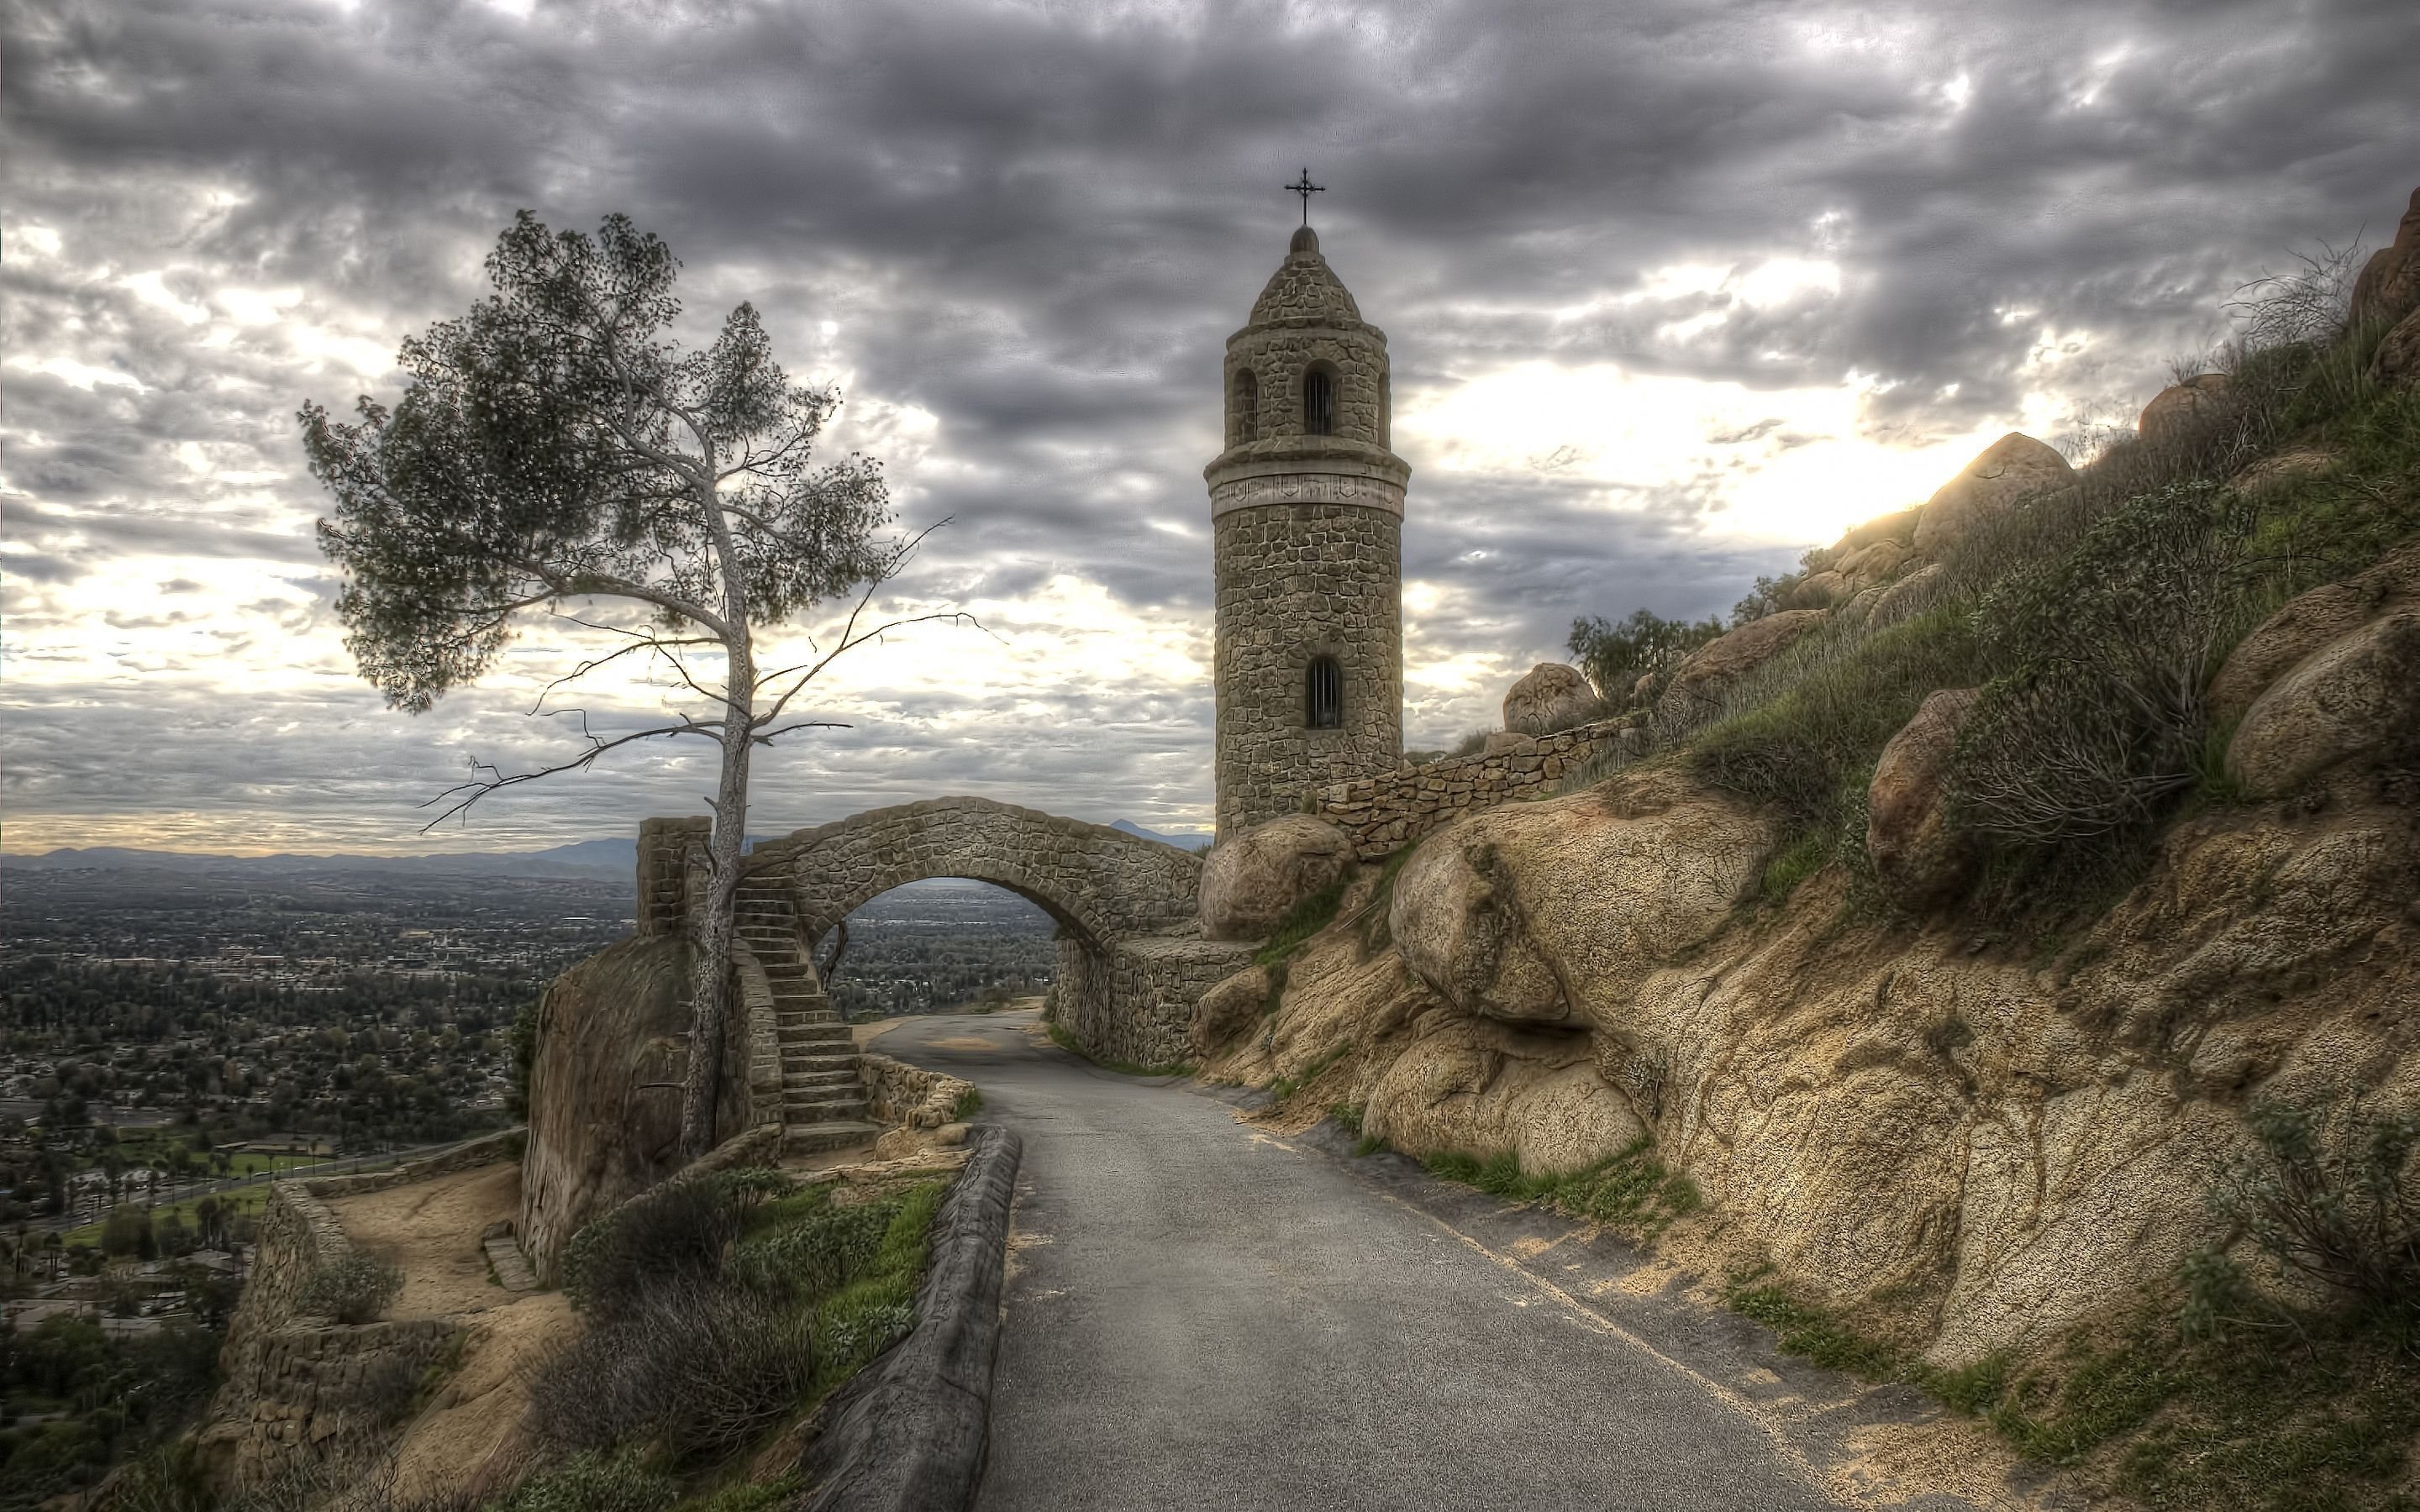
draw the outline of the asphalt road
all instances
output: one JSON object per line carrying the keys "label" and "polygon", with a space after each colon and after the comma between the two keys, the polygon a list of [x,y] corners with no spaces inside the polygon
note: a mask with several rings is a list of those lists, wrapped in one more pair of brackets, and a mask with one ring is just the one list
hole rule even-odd
{"label": "asphalt road", "polygon": [[[1391,1156],[1356,1162],[1240,1124],[1232,1106],[1199,1090],[1103,1072],[1034,1038],[1031,1014],[939,1017],[889,1029],[868,1047],[975,1081],[989,1118],[1016,1127],[1024,1138],[982,1509],[1330,1508],[1568,1508],[1786,1512],[1839,1505],[1970,1508],[1957,1496],[1839,1493],[1838,1443],[1852,1426],[1875,1422],[1873,1393],[1775,1376],[1756,1357],[1762,1338],[1730,1318],[1649,1304],[1643,1332],[1513,1259],[1553,1242],[1512,1238],[1500,1226],[1538,1221],[1471,1193],[1471,1223],[1463,1226],[1431,1180]],[[1772,1412],[1722,1378],[1775,1382],[1768,1399],[1798,1406]],[[1683,1358],[1695,1348],[1716,1362],[1703,1370]]]}

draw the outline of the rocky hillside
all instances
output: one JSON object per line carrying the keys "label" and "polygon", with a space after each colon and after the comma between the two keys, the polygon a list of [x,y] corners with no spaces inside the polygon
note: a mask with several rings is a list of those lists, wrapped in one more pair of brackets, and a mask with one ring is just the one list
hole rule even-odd
{"label": "rocky hillside", "polygon": [[[2276,285],[2213,368],[2154,397],[2136,429],[2082,468],[2023,435],[1995,443],[1921,508],[1875,519],[1756,595],[1761,612],[1627,687],[1594,689],[1638,734],[1551,796],[1467,816],[1338,887],[1254,902],[1264,916],[1295,913],[1255,967],[1205,996],[1193,1027],[1205,1075],[1274,1088],[1280,1120],[1339,1116],[1378,1143],[1656,1235],[1686,1270],[1850,1350],[1993,1413],[2031,1453],[2070,1458],[2106,1440],[2109,1480],[2155,1505],[2255,1504],[2226,1488],[2302,1475],[2347,1506],[2410,1490],[2412,1376],[2393,1340],[2420,1335],[2420,1173],[2408,1159],[2420,1103],[2420,193],[2397,235],[2345,293],[2319,273]],[[2232,1468],[2228,1398],[2191,1342],[2234,1328],[2239,1361],[2299,1335],[2335,1385],[2284,1364],[2263,1445],[2288,1421],[2371,1447]],[[2153,1383],[2108,1409],[2106,1340],[2124,1335],[2160,1361]],[[2371,1245],[2367,1281],[2312,1251]],[[1527,718],[1558,669],[1509,701],[1508,726]]]}

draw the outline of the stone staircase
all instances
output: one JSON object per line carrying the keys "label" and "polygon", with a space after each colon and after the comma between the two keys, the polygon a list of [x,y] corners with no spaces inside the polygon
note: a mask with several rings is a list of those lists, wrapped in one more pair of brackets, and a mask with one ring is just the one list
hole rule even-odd
{"label": "stone staircase", "polygon": [[782,1083],[783,1151],[802,1154],[841,1148],[873,1138],[881,1131],[869,1119],[860,1058],[850,1028],[842,1022],[799,952],[799,938],[792,908],[783,886],[771,880],[742,879],[737,895],[735,924],[738,942],[753,953],[770,985]]}

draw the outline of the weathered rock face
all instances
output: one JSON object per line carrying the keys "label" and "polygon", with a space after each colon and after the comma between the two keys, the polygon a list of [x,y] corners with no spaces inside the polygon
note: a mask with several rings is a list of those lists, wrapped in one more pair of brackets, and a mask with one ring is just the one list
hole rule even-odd
{"label": "weathered rock face", "polygon": [[2349,583],[2331,583],[2310,591],[2289,602],[2239,643],[2212,681],[2206,696],[2206,708],[2213,724],[2239,721],[2277,678],[2323,647],[2360,627],[2377,611],[2374,598]]}
{"label": "weathered rock face", "polygon": [[1259,1019],[1272,998],[1276,980],[1269,969],[1254,965],[1222,980],[1203,994],[1195,1006],[1188,1028],[1188,1041],[1197,1060],[1208,1059]]}
{"label": "weathered rock face", "polygon": [[2137,432],[2146,441],[2165,441],[2186,431],[2199,419],[2216,411],[2231,382],[2224,373],[2206,373],[2190,378],[2159,393],[2146,406],[2138,417]]}
{"label": "weathered rock face", "polygon": [[1918,568],[1882,591],[1868,611],[1868,623],[1879,628],[1907,618],[1928,607],[1946,585],[1947,569],[1943,563],[1933,563]]}
{"label": "weathered rock face", "polygon": [[2227,769],[2251,798],[2282,796],[2334,766],[2363,756],[2395,761],[2420,750],[2420,612],[2405,611],[2384,615],[2322,648],[2278,680],[2252,704],[2228,748]]}
{"label": "weathered rock face", "polygon": [[1543,734],[1589,717],[1597,708],[1596,694],[1579,670],[1564,664],[1542,662],[1512,686],[1502,704],[1504,731],[1523,734]]}
{"label": "weathered rock face", "polygon": [[2388,332],[2375,350],[2368,371],[2369,378],[2382,386],[2397,386],[2420,381],[2420,309],[2407,315]]}
{"label": "weathered rock face", "polygon": [[2373,254],[2356,277],[2349,304],[2354,317],[2397,320],[2420,306],[2420,189],[2415,189],[2390,245]]}
{"label": "weathered rock face", "polygon": [[[1840,925],[1841,887],[1819,878],[1775,915],[1735,913],[1714,903],[1761,861],[1758,822],[1665,776],[1635,774],[1606,789],[1476,817],[1434,839],[1396,880],[1400,889],[1423,864],[1474,884],[1467,856],[1483,841],[1494,856],[1483,886],[1517,904],[1517,943],[1528,966],[1553,976],[1568,1013],[1555,1025],[1504,1022],[1497,1011],[1547,997],[1500,970],[1460,969],[1473,952],[1415,909],[1398,921],[1393,949],[1338,929],[1296,956],[1279,1012],[1210,1069],[1252,1081],[1299,1072],[1348,1046],[1300,1102],[1363,1103],[1363,1127],[1412,1153],[1516,1151],[1530,1169],[1583,1165],[1618,1151],[1636,1119],[1708,1196],[1711,1214],[1681,1236],[1711,1266],[1765,1256],[1792,1286],[1894,1333],[1944,1366],[2034,1347],[2173,1273],[2189,1250],[2223,1238],[2205,1200],[2211,1167],[2249,1145],[2241,1113],[2254,1097],[2334,1108],[2420,1109],[2420,822],[2406,805],[2347,797],[2319,815],[2232,808],[2177,826],[2148,878],[2055,964],[1973,948],[1969,933]],[[1652,825],[1619,815],[1652,795],[1669,805]],[[1676,913],[1667,893],[1699,887],[1706,908]]]}
{"label": "weathered rock face", "polygon": [[1233,836],[1209,853],[1202,867],[1200,895],[1200,918],[1203,933],[1213,940],[1250,940],[1266,938],[1299,903],[1349,878],[1358,862],[1353,840],[1335,825],[1305,814],[1275,819]]}
{"label": "weathered rock face", "polygon": [[[531,1119],[522,1173],[521,1245],[543,1279],[551,1281],[563,1250],[581,1226],[679,1168],[680,1087],[687,1063],[689,949],[678,935],[628,939],[577,964],[550,984],[540,1000],[536,1048],[530,1082]],[[717,1128],[725,1138],[747,1129],[750,1120],[744,1026],[728,1035]]]}
{"label": "weathered rock face", "polygon": [[1811,573],[1802,579],[1789,595],[1792,608],[1806,609],[1826,609],[1851,595],[1849,580],[1841,571],[1828,569]]}
{"label": "weathered rock face", "polygon": [[1971,532],[1978,523],[2028,497],[2070,485],[2075,476],[2071,466],[2057,451],[2030,437],[2011,432],[1982,452],[1955,478],[1937,491],[1923,508],[1915,532],[1914,547],[1921,556],[1934,560]]}
{"label": "weathered rock face", "polygon": [[1845,552],[1886,542],[1893,542],[1904,545],[1913,541],[1921,512],[1920,508],[1912,508],[1870,519],[1850,529],[1835,550]]}
{"label": "weathered rock face", "polygon": [[1571,798],[1488,810],[1459,823],[1424,844],[1397,876],[1388,922],[1397,949],[1435,995],[1470,1015],[1512,1023],[1620,1028],[1626,988],[1660,961],[1708,939],[1760,875],[1772,843],[1769,824],[1739,804],[1696,787],[1675,772],[1661,770],[1625,775]]}
{"label": "weathered rock face", "polygon": [[1683,718],[1701,717],[1718,703],[1724,691],[1742,677],[1774,658],[1823,622],[1823,610],[1808,609],[1778,611],[1730,631],[1696,650],[1676,668],[1659,702],[1659,711],[1668,717]]}
{"label": "weathered rock face", "polygon": [[2310,656],[2387,610],[2420,604],[2420,541],[2393,550],[2371,567],[2343,581],[2320,585],[2294,598],[2241,640],[2211,685],[2205,701],[2211,722],[2222,725],[2241,719],[2277,679]]}
{"label": "weathered rock face", "polygon": [[1919,911],[1949,897],[1968,879],[1974,852],[1950,826],[1946,780],[1961,726],[1979,694],[1979,689],[1944,689],[1929,695],[1911,720],[1885,745],[1869,788],[1868,850],[1880,883],[1900,906]]}

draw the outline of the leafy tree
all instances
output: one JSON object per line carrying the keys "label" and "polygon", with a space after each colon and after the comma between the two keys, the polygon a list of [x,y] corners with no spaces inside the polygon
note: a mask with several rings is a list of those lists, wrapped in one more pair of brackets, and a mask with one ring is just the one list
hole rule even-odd
{"label": "leafy tree", "polygon": [[[666,723],[609,735],[580,725],[585,746],[565,762],[514,774],[473,761],[473,779],[447,792],[439,823],[503,788],[589,765],[604,753],[639,741],[696,737],[720,750],[705,910],[696,924],[693,1024],[683,1099],[682,1146],[693,1157],[713,1143],[714,1084],[726,1037],[733,918],[753,751],[783,733],[825,723],[792,717],[793,701],[836,656],[911,619],[866,626],[865,605],[916,545],[878,534],[892,517],[877,464],[858,456],[818,467],[810,457],[838,393],[790,383],[752,305],[735,308],[708,348],[685,352],[671,337],[677,263],[661,240],[613,215],[595,238],[551,231],[524,210],[486,261],[494,294],[467,313],[403,344],[406,392],[393,410],[365,396],[350,424],[308,403],[299,416],[312,469],[337,503],[318,527],[322,549],[347,575],[337,604],[358,668],[393,706],[416,714],[487,671],[531,612],[551,613],[615,641],[545,691],[629,656],[664,671],[699,702]],[[864,584],[839,635],[797,665],[759,670],[755,632]]]}
{"label": "leafy tree", "polygon": [[1592,616],[1574,620],[1568,645],[1601,698],[1621,705],[1628,702],[1639,677],[1668,671],[1690,653],[1723,632],[1720,621],[1712,618],[1695,623],[1663,619],[1644,608],[1618,623]]}

